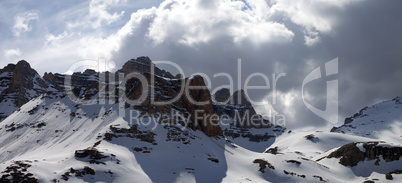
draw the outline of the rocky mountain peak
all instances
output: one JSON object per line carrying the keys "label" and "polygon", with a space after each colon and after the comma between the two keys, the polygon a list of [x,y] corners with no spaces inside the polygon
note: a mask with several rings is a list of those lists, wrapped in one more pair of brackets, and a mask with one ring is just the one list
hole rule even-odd
{"label": "rocky mountain peak", "polygon": [[47,73],[46,71],[43,76],[43,79],[47,80],[51,80],[55,77],[54,76],[52,72]]}
{"label": "rocky mountain peak", "polygon": [[4,73],[5,72],[22,72],[24,71],[28,73],[26,74],[32,74],[32,72],[37,72],[33,70],[28,62],[24,60],[20,60],[22,61],[17,62],[17,64],[9,64],[2,69],[0,69],[0,74]]}
{"label": "rocky mountain peak", "polygon": [[127,75],[133,72],[145,73],[149,73],[151,70],[152,62],[149,57],[147,57],[141,56],[143,57],[139,57],[136,59],[132,59],[126,62],[118,72],[121,72]]}
{"label": "rocky mountain peak", "polygon": [[15,64],[10,64],[0,70],[0,108],[2,111],[0,115],[0,121],[30,100],[35,97],[36,97],[45,92],[48,87],[47,83],[43,80],[35,70],[31,68],[30,64],[26,60],[22,60]]}
{"label": "rocky mountain peak", "polygon": [[23,60],[21,60],[17,62],[16,67],[19,67],[28,69],[32,69],[30,65],[27,61]]}
{"label": "rocky mountain peak", "polygon": [[230,95],[230,90],[227,88],[223,88],[219,90],[214,94],[214,98],[216,102],[218,102],[227,103],[229,99]]}
{"label": "rocky mountain peak", "polygon": [[5,72],[12,72],[15,68],[16,65],[14,64],[8,64],[7,66],[2,69],[0,69],[0,74],[4,73]]}
{"label": "rocky mountain peak", "polygon": [[236,105],[244,105],[251,106],[251,104],[243,89],[241,89],[239,90],[234,92],[232,96],[230,98],[229,104]]}
{"label": "rocky mountain peak", "polygon": [[[142,95],[144,90],[150,91],[153,87],[154,93],[150,95],[139,105],[130,106],[146,115],[155,115],[162,114],[170,116],[169,122],[175,124],[181,124],[182,126],[186,126],[194,130],[199,130],[203,132],[208,136],[222,136],[222,131],[220,127],[217,123],[218,121],[210,118],[217,115],[213,108],[212,98],[210,93],[205,84],[204,79],[200,76],[196,76],[189,78],[185,78],[181,80],[172,80],[157,76],[149,73],[145,73],[144,76],[150,84],[147,89],[143,89],[137,80],[128,80],[126,88],[128,88],[126,95],[131,99],[137,99]],[[152,96],[154,102],[164,102],[168,99],[172,99],[178,96],[179,92],[181,89],[189,91],[188,95],[183,93],[178,100],[168,102],[164,105],[156,104],[150,100]],[[190,120],[189,121],[183,120],[180,118],[176,119],[170,112],[175,111],[185,118]],[[182,86],[182,81],[190,86],[205,87],[205,89],[188,89],[186,85]],[[154,77],[154,83],[151,83],[151,77]],[[200,120],[200,116],[206,117]]]}
{"label": "rocky mountain peak", "polygon": [[172,79],[176,77],[167,71],[157,68],[150,58],[145,56],[140,56],[142,57],[137,57],[136,59],[132,59],[128,61],[123,65],[121,69],[116,72],[124,73],[124,75],[127,75],[134,72],[143,73],[150,73],[151,71],[152,66],[154,70],[154,74],[159,76]]}
{"label": "rocky mountain peak", "polygon": [[[13,74],[12,81],[10,84],[10,90],[13,91],[24,88],[29,89],[33,89],[34,85],[34,80],[36,79],[40,79],[40,77],[37,72],[33,69],[31,67],[29,63],[24,60],[20,60],[16,65],[13,71]],[[42,87],[46,87],[44,83],[40,82],[41,83]]]}
{"label": "rocky mountain peak", "polygon": [[85,75],[94,75],[98,73],[94,70],[92,69],[87,69],[82,73]]}
{"label": "rocky mountain peak", "polygon": [[[254,108],[245,93],[242,89],[235,91],[230,97],[230,90],[225,88],[217,91],[214,95],[216,103],[214,103],[214,109],[219,116],[227,115],[231,118],[236,122],[235,126],[242,128],[253,128],[270,127],[272,126],[269,121],[265,119],[260,115],[257,114]],[[246,121],[247,124],[242,124],[236,123],[239,121]],[[253,121],[254,125],[250,123]],[[259,120],[252,120],[257,119]]]}

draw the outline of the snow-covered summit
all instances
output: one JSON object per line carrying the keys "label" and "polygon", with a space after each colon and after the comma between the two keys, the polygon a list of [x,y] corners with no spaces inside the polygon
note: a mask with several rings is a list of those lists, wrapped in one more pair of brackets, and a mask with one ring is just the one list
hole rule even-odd
{"label": "snow-covered summit", "polygon": [[[227,90],[222,90],[218,97],[218,103],[212,103],[212,96],[207,89],[197,89],[190,92],[190,97],[198,101],[208,101],[205,105],[197,106],[192,104],[187,97],[181,97],[174,102],[163,105],[154,105],[151,101],[166,101],[174,98],[182,86],[181,81],[187,81],[193,86],[206,86],[201,76],[189,78],[169,79],[154,75],[154,82],[143,88],[136,79],[127,81],[125,87],[121,87],[121,83],[110,80],[117,73],[97,73],[92,70],[70,75],[46,73],[42,79],[25,61],[15,65],[9,65],[0,71],[1,111],[4,118],[0,125],[0,182],[174,182],[371,182],[402,181],[401,161],[402,150],[400,141],[402,116],[400,111],[401,97],[365,108],[352,117],[347,119],[345,124],[329,132],[310,131],[306,132],[293,132],[277,125],[257,126],[235,126],[235,116],[230,116],[237,110],[250,115],[256,113],[241,89],[231,96]],[[205,115],[227,114],[230,118],[212,120],[213,123],[203,123],[204,119],[198,119],[193,116],[197,110],[203,110]],[[127,98],[121,98],[116,93],[123,91],[129,99],[137,99],[141,94],[153,91],[139,105],[127,104]],[[65,86],[65,78],[71,78],[71,86]],[[149,82],[152,75],[145,73],[144,78]],[[26,74],[20,73],[18,68],[30,71]],[[76,100],[95,101],[81,104]],[[77,98],[70,98],[71,93]],[[100,81],[103,76],[108,79]],[[116,101],[111,103],[102,100]],[[129,62],[137,62],[138,58]]]}
{"label": "snow-covered summit", "polygon": [[391,100],[381,102],[377,104],[363,108],[359,112],[355,114],[351,117],[345,119],[345,124],[339,127],[335,127],[330,131],[371,138],[379,140],[401,144],[402,140],[402,96],[398,96]]}

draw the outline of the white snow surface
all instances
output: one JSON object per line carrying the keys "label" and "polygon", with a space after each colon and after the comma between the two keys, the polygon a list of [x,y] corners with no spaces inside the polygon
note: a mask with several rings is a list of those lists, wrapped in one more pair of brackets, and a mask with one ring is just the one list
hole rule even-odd
{"label": "white snow surface", "polygon": [[[396,136],[401,135],[401,131],[382,137],[386,132],[366,125],[362,127],[367,131],[372,130],[377,132],[367,136],[357,132],[348,134],[325,132],[286,132],[272,139],[261,143],[251,142],[244,138],[229,139],[208,137],[201,132],[181,128],[181,126],[166,126],[161,124],[139,125],[138,129],[145,133],[154,132],[154,143],[144,142],[137,138],[117,137],[110,140],[104,140],[105,134],[111,132],[110,126],[121,128],[128,128],[132,126],[126,117],[119,117],[118,105],[77,105],[66,98],[49,98],[45,96],[41,96],[30,101],[0,123],[0,173],[15,162],[28,160],[32,166],[27,170],[42,182],[51,182],[55,180],[63,182],[62,176],[72,168],[78,170],[86,166],[95,170],[95,175],[69,176],[69,182],[207,182],[321,182],[320,177],[323,181],[332,182],[360,182],[376,179],[380,182],[386,182],[384,174],[395,169],[402,169],[400,161],[386,162],[382,159],[379,166],[373,165],[374,161],[365,161],[360,163],[355,167],[346,167],[340,164],[338,158],[327,158],[321,159],[341,146],[353,142],[364,142],[382,140],[394,143],[384,143],[385,146],[395,146]],[[108,157],[101,160],[104,164],[91,164],[88,159],[75,157],[75,151],[85,149],[94,146],[96,142],[100,142],[96,149]],[[399,126],[397,108],[388,106],[384,104],[386,109],[381,109],[382,112],[391,110],[392,118],[388,113],[384,115],[377,109],[370,113],[371,119],[388,121],[392,120],[394,126]],[[168,140],[168,133],[177,128],[183,129],[174,131],[184,140],[176,141]],[[261,159],[271,164],[274,168],[267,167],[261,173],[259,163],[252,163],[257,159]],[[252,133],[271,133],[273,129],[252,129]],[[393,182],[402,182],[402,174],[393,174]],[[265,149],[275,148],[279,149],[277,154],[264,153]],[[307,135],[313,135],[313,140],[306,139]],[[138,147],[143,150],[137,152]],[[126,115],[130,112],[127,108]]]}
{"label": "white snow surface", "polygon": [[402,95],[392,100],[379,103],[368,107],[364,110],[362,110],[362,115],[361,115],[354,119],[351,123],[340,126],[340,127],[334,131],[336,132],[348,134],[359,136],[372,138],[381,141],[391,142],[395,144],[402,144]]}

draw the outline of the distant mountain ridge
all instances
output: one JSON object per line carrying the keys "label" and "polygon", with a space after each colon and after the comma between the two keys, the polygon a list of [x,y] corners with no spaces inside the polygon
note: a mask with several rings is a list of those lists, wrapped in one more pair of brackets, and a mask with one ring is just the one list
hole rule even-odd
{"label": "distant mountain ridge", "polygon": [[391,100],[384,101],[374,105],[366,107],[362,109],[357,113],[350,117],[346,118],[344,124],[338,127],[331,128],[331,132],[343,133],[347,134],[354,135],[392,142],[398,143],[402,142],[402,96],[398,96]]}
{"label": "distant mountain ridge", "polygon": [[[147,78],[149,84],[151,75],[148,74],[152,69],[155,73],[155,82],[153,87],[154,91],[157,95],[153,96],[153,100],[158,101],[163,101],[169,98],[174,98],[180,90],[181,84],[181,80],[189,80],[186,78],[178,79],[168,72],[160,69],[154,65],[152,61],[147,57],[142,56],[128,61],[115,73],[106,72],[101,73],[88,69],[83,72],[76,72],[70,75],[47,72],[41,78],[36,71],[30,67],[29,63],[25,61],[20,61],[15,65],[11,64],[0,70],[0,79],[2,88],[0,98],[0,108],[7,109],[0,113],[0,120],[4,119],[30,100],[45,94],[59,97],[72,96],[74,100],[102,102],[99,100],[110,100],[118,103],[118,95],[121,87],[117,82],[120,73],[127,75],[134,72],[143,73]],[[194,123],[197,110],[209,111],[207,116],[213,116],[217,111],[219,116],[227,112],[233,119],[236,110],[242,117],[247,112],[251,116],[256,114],[254,108],[250,103],[242,90],[235,92],[227,105],[223,106],[212,105],[212,99],[208,89],[199,94],[195,94],[195,89],[191,97],[202,101],[209,101],[209,104],[201,106],[193,105],[186,99],[182,97],[176,102],[168,105],[158,106],[154,106],[150,105],[150,99],[151,93],[148,94],[148,99],[134,108],[144,112],[144,114],[168,113],[172,110],[179,111],[184,118],[190,117]],[[123,92],[132,98],[138,98],[145,90],[139,85],[134,85],[136,80],[129,80],[125,87],[130,88],[134,88]],[[199,129],[212,136],[223,135],[219,127],[213,130],[211,126],[205,129],[205,127],[210,125],[201,123],[190,125],[195,129]],[[190,84],[205,86],[205,84],[202,77],[196,76],[191,79]],[[264,126],[270,128],[269,121],[265,121],[268,125]],[[100,77],[107,79],[101,83]],[[109,81],[111,75],[112,77],[116,81]],[[68,78],[70,86],[65,85]],[[242,127],[252,127],[249,124]],[[148,88],[148,92],[152,89]],[[238,96],[241,101],[238,101]]]}

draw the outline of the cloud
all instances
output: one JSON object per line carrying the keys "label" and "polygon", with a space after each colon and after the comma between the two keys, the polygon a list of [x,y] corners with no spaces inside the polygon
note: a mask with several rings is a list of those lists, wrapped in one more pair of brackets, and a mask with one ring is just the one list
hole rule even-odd
{"label": "cloud", "polygon": [[[241,1],[202,1],[166,0],[160,4],[158,8],[153,7],[148,9],[143,9],[131,14],[130,20],[116,33],[105,38],[99,37],[94,37],[84,38],[86,42],[91,42],[97,44],[83,45],[83,50],[81,55],[92,56],[104,56],[115,59],[123,59],[115,56],[128,47],[144,47],[153,49],[157,49],[166,45],[174,45],[193,48],[214,42],[221,39],[230,40],[229,44],[241,47],[245,44],[255,46],[259,46],[271,43],[288,43],[292,41],[294,33],[287,28],[284,24],[270,20],[269,9],[265,1],[259,1],[255,3],[246,4]],[[126,41],[131,39],[130,43]]]}
{"label": "cloud", "polygon": [[[306,108],[301,97],[301,87],[304,77],[316,68],[333,59],[339,57],[339,109],[340,119],[352,115],[363,107],[401,94],[402,86],[397,84],[402,78],[402,69],[401,39],[396,38],[402,31],[402,25],[394,19],[402,16],[402,12],[397,9],[402,6],[402,1],[392,1],[312,0],[291,1],[287,0],[247,0],[237,1],[221,0],[217,1],[207,0],[186,1],[182,0],[146,1],[127,2],[120,0],[113,1],[93,1],[82,3],[72,3],[55,10],[53,14],[46,11],[49,6],[37,7],[42,17],[33,30],[31,20],[25,24],[27,28],[22,30],[32,30],[32,35],[25,36],[23,41],[16,42],[13,36],[0,44],[0,49],[19,48],[26,58],[41,73],[46,71],[63,72],[73,63],[81,59],[96,60],[100,58],[116,61],[118,67],[128,60],[142,55],[149,56],[153,60],[170,60],[180,65],[185,72],[185,76],[198,72],[204,73],[212,79],[211,90],[228,83],[228,78],[213,76],[223,72],[232,76],[235,83],[234,90],[245,86],[237,86],[237,80],[242,85],[249,74],[258,72],[269,76],[271,89],[248,92],[254,101],[265,101],[265,105],[255,106],[260,113],[271,109],[277,114],[286,114],[288,128],[328,127],[327,123]],[[326,81],[322,79],[310,83],[305,89],[305,100],[314,107],[324,110],[326,99]],[[269,99],[273,96],[272,74],[287,73],[277,83],[278,98],[275,104]],[[4,56],[1,62],[14,62],[13,56],[8,59]],[[241,74],[239,75],[237,61],[241,57]],[[262,84],[259,79],[253,78],[251,84]],[[178,71],[165,66],[174,73]],[[15,13],[15,17],[22,14]],[[13,28],[13,21],[9,27]]]}
{"label": "cloud", "polygon": [[[236,44],[241,44],[245,41],[251,42],[257,45],[269,42],[289,42],[293,39],[294,34],[282,24],[269,20],[269,8],[266,3],[261,3],[266,6],[248,6],[244,3],[240,1],[217,1],[211,2],[207,1],[202,1],[166,0],[154,11],[154,15],[150,19],[149,31],[146,36],[153,41],[154,44],[160,44],[166,41],[191,46],[202,43],[206,43],[224,37],[232,40]],[[247,11],[243,11],[246,7]],[[204,3],[209,2],[209,4]]]}
{"label": "cloud", "polygon": [[32,29],[32,28],[29,23],[31,22],[29,21],[37,20],[38,18],[38,14],[35,12],[27,12],[16,15],[14,18],[15,22],[13,28],[13,33],[15,37],[19,38],[22,33],[31,31]]}
{"label": "cloud", "polygon": [[274,13],[278,13],[283,12],[289,17],[291,21],[306,28],[310,29],[314,29],[321,32],[327,32],[331,31],[333,25],[336,21],[335,17],[336,15],[334,9],[342,9],[346,6],[361,1],[361,0],[315,0],[301,0],[297,1],[287,0],[273,0],[272,10]]}
{"label": "cloud", "polygon": [[[262,114],[265,110],[272,109],[278,114],[285,114],[288,119],[288,127],[295,128],[303,128],[307,126],[328,127],[327,123],[306,108],[303,102],[301,94],[301,86],[303,78],[313,69],[328,61],[341,55],[328,53],[322,46],[324,41],[337,40],[336,29],[343,12],[352,1],[315,1],[293,4],[288,1],[273,1],[269,4],[265,1],[196,1],[166,0],[157,7],[142,9],[132,13],[129,21],[115,33],[106,37],[98,37],[92,36],[81,39],[82,47],[79,55],[95,59],[102,57],[116,61],[121,65],[127,60],[133,57],[144,55],[150,56],[154,60],[171,60],[182,66],[187,75],[197,72],[205,73],[213,79],[211,90],[228,82],[220,78],[213,78],[214,74],[224,72],[232,76],[237,80],[243,81],[251,73],[260,72],[269,75],[283,72],[287,74],[278,84],[278,102],[274,104],[256,106]],[[325,81],[311,85],[306,93],[314,97],[308,102],[319,108],[325,106]],[[250,97],[256,101],[267,100],[272,94],[272,90],[268,90],[251,92]],[[242,76],[237,77],[236,61],[239,57],[243,60],[242,68]],[[343,109],[341,115],[346,115]],[[244,86],[235,86],[236,89]],[[93,44],[83,44],[89,42]]]}
{"label": "cloud", "polygon": [[57,43],[62,40],[63,39],[64,39],[68,36],[69,36],[67,32],[65,30],[64,32],[56,36],[52,34],[48,34],[46,37],[45,47],[46,46],[59,44]]}
{"label": "cloud", "polygon": [[305,44],[308,46],[312,46],[316,44],[320,41],[319,33],[315,31],[307,30],[305,30],[304,33],[305,35],[304,36]]}
{"label": "cloud", "polygon": [[[320,1],[322,0],[293,2],[289,1],[278,1],[274,0],[269,3],[263,0],[255,1],[218,1],[198,0],[194,1],[176,0],[165,0],[156,9],[155,7],[138,11],[132,14],[131,18],[121,30],[125,29],[127,34],[118,33],[111,35],[107,38],[91,38],[92,41],[97,40],[96,42],[106,42],[114,45],[112,50],[110,46],[103,47],[111,54],[105,54],[109,56],[119,51],[119,46],[123,49],[127,46],[124,40],[131,39],[135,39],[137,44],[152,48],[158,47],[161,45],[180,45],[187,47],[196,48],[203,44],[209,44],[217,40],[230,40],[230,44],[241,47],[247,45],[252,46],[257,48],[263,45],[282,43],[286,44],[292,43],[295,36],[294,29],[292,31],[287,24],[292,23],[298,25],[303,33],[304,43],[307,46],[312,46],[321,41],[321,35],[331,33],[333,27],[337,22],[338,13],[348,5],[352,4],[353,2],[349,0],[333,1]],[[103,49],[97,46],[97,49]]]}
{"label": "cloud", "polygon": [[331,33],[333,29],[333,26],[337,23],[339,15],[339,11],[345,8],[346,6],[363,1],[363,0],[301,0],[297,1],[287,0],[272,0],[272,4],[271,11],[275,14],[284,14],[294,23],[301,26],[304,30],[305,36],[305,44],[308,46],[312,46],[320,40],[319,36],[319,32],[327,34]]}
{"label": "cloud", "polygon": [[124,2],[126,2],[126,0],[91,0],[90,4],[89,5],[89,16],[92,21],[91,21],[93,29],[94,28],[98,28],[105,24],[107,25],[112,23],[118,20],[123,16],[125,12],[123,10],[119,13],[115,12],[111,15],[108,11],[111,7],[117,4]]}
{"label": "cloud", "polygon": [[21,56],[21,52],[19,48],[15,48],[17,49],[10,49],[4,50],[4,54],[6,58],[17,57]]}

